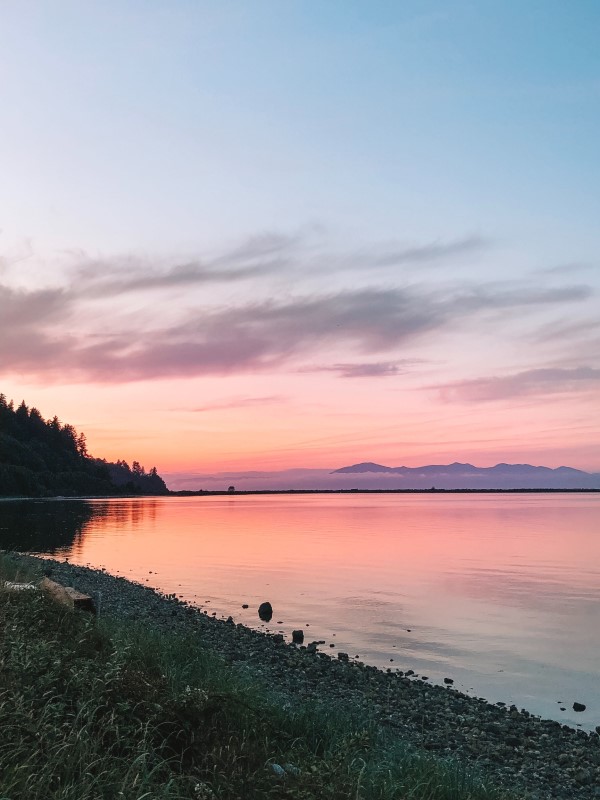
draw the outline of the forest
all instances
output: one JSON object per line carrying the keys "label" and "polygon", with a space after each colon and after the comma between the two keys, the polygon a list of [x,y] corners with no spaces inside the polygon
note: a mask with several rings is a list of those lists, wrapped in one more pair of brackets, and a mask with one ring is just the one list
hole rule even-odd
{"label": "forest", "polygon": [[88,453],[85,434],[77,432],[71,424],[63,424],[56,416],[46,421],[36,407],[29,408],[24,401],[17,407],[0,393],[0,497],[17,497],[152,495],[168,494],[168,489],[154,466],[148,472],[135,460],[131,467],[124,459],[113,463],[93,457]]}

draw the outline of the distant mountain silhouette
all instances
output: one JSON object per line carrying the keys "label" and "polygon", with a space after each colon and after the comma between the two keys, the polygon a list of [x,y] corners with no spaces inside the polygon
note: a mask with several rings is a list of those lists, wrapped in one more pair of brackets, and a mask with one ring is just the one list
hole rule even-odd
{"label": "distant mountain silhouette", "polygon": [[514,464],[500,463],[492,467],[477,467],[471,464],[456,462],[446,465],[427,465],[419,467],[391,467],[370,462],[364,462],[334,470],[331,475],[345,475],[366,476],[375,474],[386,477],[386,488],[392,488],[393,478],[399,479],[394,484],[394,488],[418,489],[435,487],[441,489],[509,489],[534,489],[600,489],[600,474],[587,472],[573,468],[564,466],[553,469],[548,467],[525,464]]}

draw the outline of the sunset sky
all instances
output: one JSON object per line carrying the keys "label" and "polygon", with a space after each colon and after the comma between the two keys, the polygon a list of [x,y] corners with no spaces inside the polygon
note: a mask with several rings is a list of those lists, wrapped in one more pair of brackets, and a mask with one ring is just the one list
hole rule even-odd
{"label": "sunset sky", "polygon": [[0,5],[0,390],[86,432],[93,455],[154,465],[170,481],[216,471],[339,467],[359,461],[411,466],[460,460],[486,466],[505,460],[600,471],[600,5],[594,0],[415,1],[353,0],[101,0],[24,0]]}

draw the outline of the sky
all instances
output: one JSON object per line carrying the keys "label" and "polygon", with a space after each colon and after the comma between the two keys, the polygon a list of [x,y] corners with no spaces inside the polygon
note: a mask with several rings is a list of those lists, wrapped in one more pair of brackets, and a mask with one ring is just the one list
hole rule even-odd
{"label": "sky", "polygon": [[185,477],[230,470],[333,469],[364,460],[395,466],[466,461],[485,467],[501,461],[600,470],[600,158],[600,7],[595,0],[485,1],[281,0],[101,0],[0,2],[0,390],[84,431],[93,455],[155,465],[172,486]]}

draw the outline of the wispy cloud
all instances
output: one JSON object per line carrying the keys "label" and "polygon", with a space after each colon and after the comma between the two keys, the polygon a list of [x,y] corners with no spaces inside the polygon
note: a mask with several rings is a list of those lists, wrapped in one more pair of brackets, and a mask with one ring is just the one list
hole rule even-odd
{"label": "wispy cloud", "polygon": [[272,300],[212,309],[199,308],[177,324],[138,332],[133,330],[114,335],[93,331],[68,336],[45,326],[48,320],[55,321],[58,313],[73,303],[71,295],[58,291],[19,293],[4,288],[0,301],[11,306],[15,328],[9,332],[13,338],[20,331],[19,348],[4,350],[3,368],[31,372],[34,363],[37,375],[58,371],[72,379],[114,382],[181,375],[222,374],[253,369],[273,368],[297,355],[335,344],[371,354],[390,351],[399,346],[408,345],[425,335],[490,310],[515,310],[530,306],[580,301],[590,294],[585,286],[545,290],[507,283],[491,286],[463,287],[450,291],[411,288],[365,289],[323,295],[313,294],[279,302]]}
{"label": "wispy cloud", "polygon": [[407,265],[424,266],[471,254],[479,254],[489,247],[489,241],[478,235],[446,242],[432,242],[420,245],[404,246],[394,244],[369,246],[350,253],[331,254],[318,250],[307,260],[304,255],[313,247],[308,231],[294,235],[267,233],[250,238],[217,255],[200,259],[193,258],[172,264],[157,263],[152,259],[129,255],[98,258],[92,258],[78,251],[69,253],[75,261],[74,282],[80,295],[94,298],[112,296],[134,292],[165,291],[247,281],[285,272],[292,276],[296,272],[309,274],[321,274],[325,268],[329,273],[351,270]]}
{"label": "wispy cloud", "polygon": [[536,343],[552,342],[556,340],[563,342],[579,341],[583,338],[588,340],[591,336],[600,335],[600,319],[596,318],[590,319],[565,319],[555,320],[551,323],[547,323],[540,327],[532,338]]}
{"label": "wispy cloud", "polygon": [[582,263],[566,263],[544,268],[534,271],[534,274],[557,276],[568,276],[579,273],[594,272],[600,270],[598,265]]}
{"label": "wispy cloud", "polygon": [[[78,262],[64,286],[37,290],[18,289],[8,283],[0,284],[0,371],[43,378],[74,381],[123,382],[157,378],[231,374],[289,366],[295,369],[313,358],[323,363],[323,353],[336,353],[335,363],[314,368],[333,372],[344,378],[382,378],[401,374],[414,360],[411,348],[426,342],[435,348],[441,332],[490,318],[497,324],[537,307],[569,308],[590,298],[591,289],[584,284],[546,287],[523,281],[431,283],[408,285],[371,280],[371,286],[342,290],[309,290],[299,277],[284,294],[274,294],[271,284],[249,279],[263,276],[293,264],[294,275],[302,274],[304,237],[263,234],[208,259],[158,267],[138,258],[93,261],[73,253]],[[450,257],[486,246],[483,240],[473,237],[446,243],[436,243],[392,252],[372,251],[370,258],[383,264]],[[241,283],[235,292],[213,291],[208,283]],[[172,304],[170,289],[187,290]]]}
{"label": "wispy cloud", "polygon": [[178,265],[164,271],[144,269],[125,270],[127,277],[121,277],[116,269],[112,269],[104,263],[97,262],[87,266],[81,273],[83,294],[90,296],[90,288],[95,296],[112,296],[132,292],[175,289],[214,283],[227,283],[250,279],[266,274],[274,269],[274,264],[264,264],[251,267],[227,268],[218,269],[199,263],[186,263]]}
{"label": "wispy cloud", "polygon": [[439,390],[442,399],[449,401],[488,402],[527,396],[541,396],[554,394],[578,392],[584,389],[600,389],[600,369],[587,366],[572,368],[548,368],[532,369],[505,376],[494,376],[450,383],[429,387]]}
{"label": "wispy cloud", "polygon": [[209,263],[189,262],[178,264],[168,268],[159,268],[145,264],[139,266],[125,261],[119,264],[116,260],[88,262],[78,270],[77,278],[78,292],[83,297],[102,297],[115,296],[136,292],[166,291],[172,289],[181,289],[212,284],[224,284],[245,281],[269,274],[282,266],[281,261],[271,260],[256,264],[218,266]]}
{"label": "wispy cloud", "polygon": [[371,258],[372,263],[378,266],[392,266],[408,264],[417,264],[421,265],[434,262],[439,262],[460,256],[479,254],[490,247],[491,243],[488,239],[475,235],[448,242],[435,241],[424,245],[401,247],[392,247],[379,253],[375,253]]}
{"label": "wispy cloud", "polygon": [[0,325],[3,333],[7,333],[9,329],[18,329],[25,326],[37,325],[50,321],[55,321],[65,315],[68,307],[73,304],[68,292],[62,289],[46,289],[33,291],[13,288],[0,284]]}
{"label": "wispy cloud", "polygon": [[213,259],[213,263],[217,264],[246,263],[250,261],[261,260],[266,258],[286,256],[303,248],[309,236],[309,231],[288,235],[275,232],[267,232],[250,237],[227,251],[220,256]]}
{"label": "wispy cloud", "polygon": [[409,371],[408,367],[416,363],[417,360],[406,359],[401,361],[391,362],[340,363],[328,365],[322,365],[302,368],[300,372],[330,372],[344,378],[361,378],[384,377],[391,377],[407,373]]}
{"label": "wispy cloud", "polygon": [[69,254],[75,265],[73,269],[73,287],[79,296],[95,298],[113,296],[136,292],[146,292],[185,289],[213,284],[225,284],[247,281],[271,274],[290,267],[303,251],[305,241],[302,235],[285,235],[274,233],[265,233],[247,239],[220,254],[199,259],[193,258],[170,264],[146,257],[128,255],[97,258],[93,258],[75,250]]}
{"label": "wispy cloud", "polygon": [[286,403],[288,398],[282,395],[269,395],[261,397],[252,397],[238,396],[197,407],[191,409],[192,412],[197,412],[202,413],[216,411],[227,410],[239,408],[260,407],[267,405]]}

